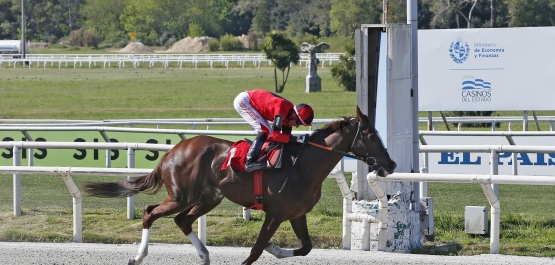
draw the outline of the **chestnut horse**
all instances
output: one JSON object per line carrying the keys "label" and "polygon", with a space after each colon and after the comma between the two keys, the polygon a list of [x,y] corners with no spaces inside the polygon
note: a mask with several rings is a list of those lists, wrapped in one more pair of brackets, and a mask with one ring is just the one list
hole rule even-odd
{"label": "chestnut horse", "polygon": [[[252,248],[249,257],[241,264],[253,264],[265,250],[279,258],[307,255],[313,249],[309,235],[306,216],[320,199],[322,183],[338,162],[346,155],[362,160],[382,176],[392,173],[397,165],[390,157],[372,123],[357,107],[357,117],[344,117],[331,122],[321,129],[316,130],[309,138],[309,142],[304,144],[297,143],[287,144],[283,152],[282,167],[278,169],[269,169],[264,172],[263,185],[263,198],[265,218],[255,244]],[[137,256],[129,260],[129,264],[140,264],[147,255],[151,227],[154,221],[161,217],[177,214],[173,220],[195,247],[201,259],[201,264],[209,264],[209,254],[205,246],[193,231],[192,224],[200,217],[218,206],[224,197],[237,204],[246,207],[252,206],[254,201],[253,173],[242,173],[229,167],[224,170],[220,170],[233,142],[207,136],[198,136],[180,142],[163,156],[152,173],[140,177],[114,182],[90,182],[85,185],[85,193],[91,196],[104,197],[125,197],[134,195],[140,192],[157,193],[164,184],[168,194],[162,203],[147,205],[144,209],[142,237]],[[284,249],[273,245],[270,240],[282,222],[289,221],[302,246],[297,249]]]}

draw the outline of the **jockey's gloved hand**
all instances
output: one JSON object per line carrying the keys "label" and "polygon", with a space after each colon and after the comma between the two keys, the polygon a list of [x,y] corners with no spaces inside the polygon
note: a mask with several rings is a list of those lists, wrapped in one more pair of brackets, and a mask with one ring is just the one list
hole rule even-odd
{"label": "jockey's gloved hand", "polygon": [[306,135],[302,135],[298,137],[297,138],[296,142],[305,144],[306,142],[307,144],[309,139],[308,134],[304,134]]}
{"label": "jockey's gloved hand", "polygon": [[281,126],[283,121],[283,117],[280,115],[276,115],[273,121],[272,127],[273,131],[281,131]]}

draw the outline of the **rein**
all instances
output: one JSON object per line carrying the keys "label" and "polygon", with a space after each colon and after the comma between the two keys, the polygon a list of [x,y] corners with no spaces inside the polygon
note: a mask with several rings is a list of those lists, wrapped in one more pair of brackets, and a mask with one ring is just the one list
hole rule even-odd
{"label": "rein", "polygon": [[[374,156],[369,155],[365,145],[364,144],[364,148],[366,153],[366,157],[359,156],[339,150],[326,146],[325,146],[309,141],[307,144],[323,149],[330,151],[339,153],[347,157],[359,160],[365,163],[370,167],[371,167],[373,171],[380,167],[378,163],[376,158],[388,150],[385,149]],[[286,176],[286,177],[278,193],[282,192],[290,176],[298,158],[299,158],[304,148],[305,144],[302,144],[301,148],[297,156],[293,162],[293,164]],[[358,123],[357,132],[351,145],[351,149],[352,149],[357,139],[360,134],[360,130],[361,126],[360,121]],[[375,163],[371,164],[369,163],[368,159],[373,159]]]}

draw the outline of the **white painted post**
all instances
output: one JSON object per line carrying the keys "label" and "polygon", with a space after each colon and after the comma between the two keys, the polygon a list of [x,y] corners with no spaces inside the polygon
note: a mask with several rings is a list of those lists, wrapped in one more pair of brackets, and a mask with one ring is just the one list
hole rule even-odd
{"label": "white painted post", "polygon": [[198,232],[200,241],[205,245],[206,245],[207,236],[206,231],[206,215],[202,215],[197,221],[198,221]]}
{"label": "white painted post", "polygon": [[[496,150],[491,150],[490,153],[490,173],[493,175],[498,175],[498,154]],[[498,184],[491,184],[491,188],[492,188],[496,196],[498,196]]]}
{"label": "white painted post", "polygon": [[[490,254],[499,254],[499,250],[500,220],[500,203],[497,196],[495,192],[490,185],[486,184],[480,184],[487,198],[490,203],[491,209],[491,220],[490,243]],[[493,185],[498,185],[496,184],[490,184]]]}
{"label": "white painted post", "polygon": [[251,214],[250,209],[244,209],[243,207],[243,218],[245,221],[249,221],[251,218]]}
{"label": "white painted post", "polygon": [[[13,198],[14,216],[21,216],[21,187],[22,183],[21,182],[21,178],[20,174],[13,174]],[[20,166],[20,151],[19,147],[15,146],[13,148],[13,166]]]}
{"label": "white painted post", "polygon": [[352,200],[348,200],[348,199],[344,197],[343,200],[343,215],[342,224],[343,228],[342,235],[342,248],[346,250],[350,250],[351,248],[351,223],[352,223],[348,218],[348,213],[351,213],[352,209]]}
{"label": "white painted post", "polygon": [[82,243],[82,197],[80,192],[77,186],[69,174],[60,174],[71,194],[72,194],[73,202],[73,228],[74,242],[78,243]]}
{"label": "white painted post", "polygon": [[[135,198],[134,196],[130,196],[128,197],[127,198],[127,217],[130,221],[131,220],[135,219],[134,213],[135,203]],[[135,168],[135,152],[134,148],[130,147],[128,147],[127,158],[127,167],[130,168]],[[131,177],[132,176],[127,176],[128,181]]]}

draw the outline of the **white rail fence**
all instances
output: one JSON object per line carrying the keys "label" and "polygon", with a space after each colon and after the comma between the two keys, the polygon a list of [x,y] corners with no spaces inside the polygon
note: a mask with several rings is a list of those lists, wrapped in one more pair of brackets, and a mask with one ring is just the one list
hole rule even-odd
{"label": "white rail fence", "polygon": [[[16,130],[12,128],[35,130],[35,127],[55,127],[59,128],[66,127],[92,127],[119,126],[128,126],[132,128],[139,125],[155,125],[157,130],[162,126],[185,126],[190,127],[194,130],[201,126],[206,126],[206,130],[210,130],[212,126],[245,126],[245,128],[252,128],[244,119],[234,118],[208,118],[206,119],[159,119],[119,120],[106,120],[102,121],[88,120],[40,120],[18,119],[0,119],[0,131],[5,130]],[[332,119],[314,119],[310,128],[314,128],[316,129],[334,120]]]}
{"label": "white rail fence", "polygon": [[[20,215],[21,207],[21,185],[20,174],[47,175],[60,175],[68,188],[73,198],[73,234],[74,242],[82,243],[82,196],[79,189],[73,180],[71,176],[138,176],[150,173],[152,169],[115,168],[89,168],[67,167],[43,167],[9,166],[0,166],[0,173],[5,174],[14,174],[14,214]],[[199,233],[201,236],[206,226],[205,219],[199,219]],[[204,242],[206,237],[204,232]],[[128,215],[129,217],[129,208]]]}
{"label": "white rail fence", "polygon": [[[16,199],[21,196],[19,174],[32,174],[61,175],[74,197],[74,214],[80,215],[80,208],[76,209],[75,203],[80,203],[81,197],[76,192],[74,184],[71,179],[71,175],[120,176],[134,176],[148,173],[152,169],[134,169],[134,150],[166,151],[174,145],[143,144],[135,143],[76,143],[34,142],[28,132],[33,131],[98,131],[106,141],[108,132],[122,132],[176,134],[185,139],[187,134],[196,135],[254,135],[253,131],[186,130],[108,127],[102,126],[86,126],[87,124],[79,124],[84,126],[73,126],[66,124],[55,126],[30,125],[16,126],[12,125],[0,126],[0,131],[20,131],[25,135],[29,142],[0,142],[0,148],[13,148],[13,167],[0,167],[0,172],[14,174],[14,215],[20,215],[20,199]],[[512,153],[514,162],[519,152],[534,153],[555,153],[555,146],[516,146],[512,136],[555,136],[555,132],[551,131],[547,132],[483,131],[421,131],[419,135],[421,142],[420,153],[424,154],[422,173],[428,173],[428,153],[452,152],[490,153],[490,170],[489,175],[449,174],[391,174],[387,179],[379,178],[379,181],[407,181],[420,182],[420,197],[427,197],[427,182],[438,182],[436,181],[459,183],[477,183],[482,184],[487,179],[492,179],[490,188],[482,186],[492,208],[492,215],[490,247],[491,253],[499,253],[499,201],[497,201],[497,184],[555,185],[555,176],[528,176],[508,177],[504,175],[498,175],[498,153]],[[19,159],[20,150],[24,148],[30,152],[28,157],[32,157],[33,148],[58,149],[106,149],[106,167],[110,167],[110,149],[128,150],[127,169],[59,167],[32,167],[32,159],[29,160],[29,167],[21,167]],[[427,145],[425,135],[437,136],[496,136],[505,137],[510,145]],[[336,178],[345,200],[352,199],[348,187],[342,174],[331,173],[330,177]],[[134,203],[133,198],[128,198],[128,218],[134,218]],[[74,216],[74,230],[80,229],[80,217]],[[379,216],[364,218],[378,222],[384,218]],[[513,175],[517,174],[518,163],[512,163]],[[80,242],[80,231],[74,233],[74,241]],[[199,231],[206,232],[205,227],[201,227],[203,220],[199,219]],[[202,121],[191,121],[197,125],[207,125]],[[344,216],[350,216],[354,215],[344,209]],[[344,170],[344,160],[337,169]],[[137,121],[122,121],[132,125]],[[217,122],[207,122],[211,125],[221,123]],[[306,133],[306,131],[298,131],[294,133]],[[201,239],[206,240],[205,235],[201,235]],[[356,218],[348,221],[361,221]],[[167,121],[171,124],[176,121]],[[154,122],[142,120],[147,123]],[[373,182],[369,185],[375,186]]]}
{"label": "white rail fence", "polygon": [[[427,182],[434,182],[465,183],[473,183],[480,184],[491,206],[490,254],[499,254],[500,211],[501,213],[500,203],[498,197],[498,184],[542,185],[555,185],[555,176],[527,176],[517,175],[518,169],[518,163],[512,163],[513,175],[498,175],[499,169],[498,158],[500,153],[512,153],[513,161],[516,161],[517,154],[522,152],[529,153],[555,153],[555,146],[495,145],[420,145],[420,153],[424,153],[424,167],[420,169],[420,173],[395,173],[385,178],[378,177],[374,174],[368,176],[368,180],[373,189],[381,188],[375,184],[378,181],[385,181],[389,182],[402,181],[420,182],[420,197],[427,197]],[[490,153],[490,175],[466,174],[428,174],[428,161],[427,157],[428,153],[439,153],[442,152],[457,152]],[[508,137],[515,133],[520,134],[527,132],[500,132],[496,134],[505,133]],[[550,135],[554,135],[551,131]]]}
{"label": "white rail fence", "polygon": [[[135,168],[135,150],[164,151],[171,149],[174,145],[131,143],[63,142],[27,142],[21,141],[17,142],[11,141],[9,142],[0,142],[0,148],[11,148],[13,152],[13,166],[0,166],[0,174],[13,174],[13,206],[14,216],[21,216],[21,200],[22,194],[21,185],[21,174],[50,175],[57,175],[61,176],[73,197],[73,216],[74,242],[82,242],[82,197],[78,188],[75,184],[71,176],[124,176],[131,177],[143,175],[150,173],[153,169],[139,169]],[[29,159],[29,166],[21,166],[21,149],[27,149],[31,158],[35,148],[56,149],[106,149],[106,168],[76,167],[34,167],[31,159]],[[127,168],[111,168],[110,158],[111,150],[127,150]],[[198,220],[199,236],[202,242],[206,243],[206,216],[203,216]],[[127,219],[134,219],[134,212],[135,204],[134,197],[127,197]],[[250,218],[250,210],[245,210],[243,214],[244,218]],[[343,160],[338,164],[337,168],[342,169],[344,165]],[[229,131],[219,131],[219,134],[230,135]],[[209,134],[214,134],[213,130]]]}
{"label": "white rail fence", "polygon": [[[152,169],[134,169],[132,161],[134,156],[133,150],[137,149],[148,150],[166,150],[172,146],[147,144],[109,143],[65,143],[11,142],[0,142],[0,147],[12,146],[14,151],[14,166],[8,166],[0,167],[0,173],[7,174],[14,174],[14,214],[18,215],[21,205],[16,198],[21,195],[19,174],[28,174],[57,175],[62,177],[73,197],[74,225],[74,242],[82,242],[82,227],[81,194],[70,176],[124,176],[131,177],[149,173]],[[500,206],[496,184],[547,185],[555,185],[555,176],[532,176],[498,175],[497,153],[510,152],[514,153],[523,152],[555,153],[555,146],[532,146],[474,145],[464,146],[446,145],[444,146],[421,146],[421,153],[438,152],[476,152],[491,153],[491,171],[489,175],[467,174],[459,174],[397,173],[390,175],[386,178],[377,177],[373,174],[368,174],[368,181],[380,201],[386,200],[385,194],[376,183],[380,181],[394,182],[399,181],[406,181],[426,183],[432,182],[469,183],[480,184],[492,208],[491,215],[490,253],[495,254],[499,253]],[[23,167],[18,164],[19,148],[65,148],[128,149],[128,168],[117,169],[113,168],[47,167]],[[387,210],[380,206],[381,211],[377,217],[369,216],[363,220],[344,210],[344,216],[354,217],[346,221],[368,221],[385,223]],[[342,174],[331,173],[330,177],[336,178],[345,200],[352,200],[352,196]],[[199,222],[199,232],[202,242],[206,242],[206,220],[201,218]],[[386,243],[384,235],[379,236],[378,249],[384,251]],[[134,213],[134,202],[128,200],[128,217]],[[421,196],[427,196],[427,191],[421,192]],[[420,172],[427,172],[425,166]],[[379,233],[386,233],[381,229]]]}
{"label": "white rail fence", "polygon": [[[4,124],[7,126],[121,126],[126,125],[131,127],[139,125],[174,126],[191,126],[193,130],[200,126],[206,126],[206,129],[210,129],[210,126],[233,126],[242,125],[249,126],[243,119],[237,118],[198,118],[194,119],[129,119],[107,120],[72,120],[50,119],[0,119],[0,124]],[[521,117],[513,116],[511,117],[446,117],[447,123],[457,124],[457,131],[463,131],[462,124],[479,123],[486,123],[491,125],[491,130],[495,132],[497,124],[505,123],[509,123],[509,129],[516,123],[528,124],[528,117]],[[437,131],[439,126],[444,126],[445,121],[439,117],[430,118],[419,118],[419,124],[427,124],[433,131]],[[533,121],[539,124],[543,124],[547,123],[550,131],[555,131],[555,116],[539,116]],[[313,128],[319,128],[323,125],[328,123],[334,119],[314,119],[313,124]],[[527,128],[527,124],[523,128]]]}
{"label": "white rail fence", "polygon": [[[101,65],[105,68],[109,67],[113,64],[118,66],[118,68],[125,68],[126,64],[131,65],[135,68],[145,64],[150,68],[160,65],[167,69],[170,65],[178,65],[180,69],[185,65],[188,64],[198,68],[199,63],[214,68],[215,64],[219,64],[229,69],[230,64],[234,64],[244,68],[247,63],[251,64],[259,68],[264,63],[271,66],[271,61],[265,58],[265,54],[171,54],[155,53],[153,54],[27,54],[25,59],[0,57],[0,69],[5,62],[10,67],[16,67],[27,63],[29,68],[42,66],[44,69],[48,66],[61,68],[62,66],[67,67],[73,66],[73,68],[82,67],[84,63],[89,68]],[[326,63],[331,66],[333,62],[339,62],[339,57],[345,53],[317,53],[316,55],[319,60],[323,69]],[[308,67],[309,60],[309,55],[301,52],[299,64]]]}
{"label": "white rail fence", "polygon": [[[385,178],[379,177],[372,173],[368,174],[368,180],[372,188],[376,194],[382,194],[383,199],[387,200],[383,192],[377,183],[381,181],[388,182],[437,182],[460,183],[472,183],[479,184],[483,190],[491,207],[490,254],[498,254],[500,246],[499,234],[500,232],[500,218],[501,210],[499,198],[492,185],[505,184],[536,185],[555,185],[555,176],[529,176],[501,175],[453,174],[437,174],[415,173],[395,173],[390,175]],[[384,249],[386,242],[378,242],[378,249]],[[380,207],[380,214],[387,216],[387,209],[383,210]]]}

